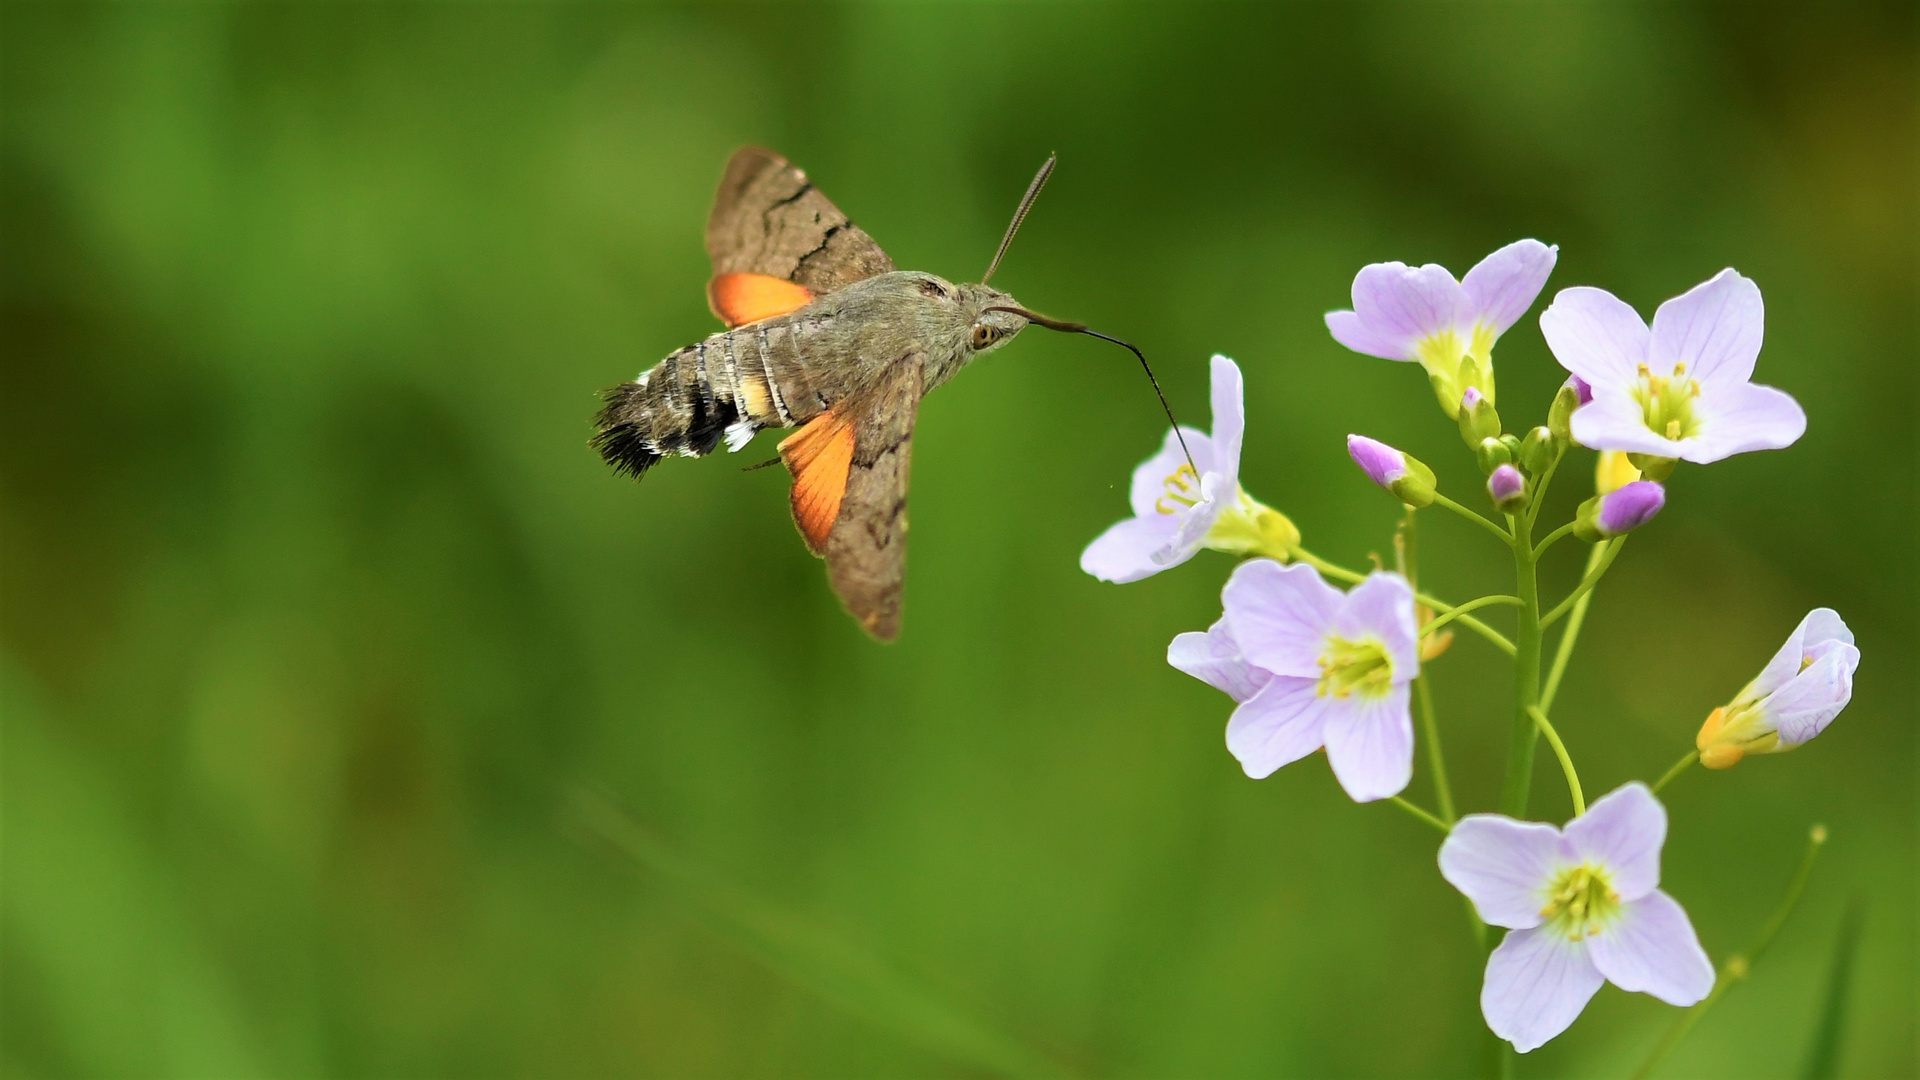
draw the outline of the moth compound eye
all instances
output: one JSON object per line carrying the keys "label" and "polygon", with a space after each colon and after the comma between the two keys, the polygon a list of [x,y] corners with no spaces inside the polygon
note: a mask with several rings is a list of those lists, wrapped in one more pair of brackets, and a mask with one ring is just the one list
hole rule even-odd
{"label": "moth compound eye", "polygon": [[974,351],[984,350],[992,345],[999,337],[998,329],[986,324],[977,324],[972,328],[971,341],[971,346]]}

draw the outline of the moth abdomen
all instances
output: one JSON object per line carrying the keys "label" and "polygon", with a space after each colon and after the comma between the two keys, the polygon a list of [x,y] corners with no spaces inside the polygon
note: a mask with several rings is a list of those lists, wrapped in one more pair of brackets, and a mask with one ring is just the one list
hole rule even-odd
{"label": "moth abdomen", "polygon": [[[614,470],[639,478],[660,458],[672,455],[699,457],[713,452],[724,440],[731,451],[741,448],[760,427],[783,425],[785,418],[774,405],[757,349],[743,350],[735,332],[728,331],[674,352],[637,379],[603,391],[603,407],[594,420],[597,431],[590,444]],[[740,362],[744,351],[750,361],[751,376],[743,375]]]}

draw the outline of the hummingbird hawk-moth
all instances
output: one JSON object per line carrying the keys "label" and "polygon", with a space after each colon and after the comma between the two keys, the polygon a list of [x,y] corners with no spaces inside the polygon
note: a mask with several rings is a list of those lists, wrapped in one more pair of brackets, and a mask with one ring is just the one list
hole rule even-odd
{"label": "hummingbird hawk-moth", "polygon": [[955,284],[929,272],[899,271],[878,244],[826,198],[800,170],[769,150],[747,146],[733,153],[723,174],[704,235],[714,274],[706,289],[710,308],[729,329],[674,352],[633,381],[605,390],[592,444],[610,466],[637,479],[665,455],[704,456],[723,444],[737,452],[762,428],[800,428],[778,445],[779,458],[792,474],[791,511],[809,550],[825,559],[831,584],[851,614],[877,639],[892,640],[899,628],[907,523],[906,508],[911,440],[918,401],[976,357],[1001,347],[1030,323],[1125,342],[1034,313],[986,284],[1055,163],[1051,156],[1030,185],[981,284]]}

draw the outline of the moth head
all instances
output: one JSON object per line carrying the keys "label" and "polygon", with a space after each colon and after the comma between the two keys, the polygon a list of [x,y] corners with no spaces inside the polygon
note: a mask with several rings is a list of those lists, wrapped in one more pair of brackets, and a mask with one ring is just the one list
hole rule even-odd
{"label": "moth head", "polygon": [[1010,340],[1029,324],[1029,320],[1010,308],[1017,308],[1018,304],[1012,297],[983,285],[961,286],[961,305],[968,317],[967,348],[976,356],[993,350]]}

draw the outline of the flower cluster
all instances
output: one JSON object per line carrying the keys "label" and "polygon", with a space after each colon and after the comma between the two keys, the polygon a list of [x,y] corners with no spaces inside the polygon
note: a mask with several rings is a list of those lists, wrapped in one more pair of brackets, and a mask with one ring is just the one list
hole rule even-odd
{"label": "flower cluster", "polygon": [[[1081,567],[1103,581],[1134,582],[1214,549],[1244,559],[1225,581],[1220,618],[1206,631],[1178,634],[1167,648],[1168,663],[1231,697],[1225,745],[1249,778],[1261,779],[1322,749],[1335,778],[1354,802],[1391,801],[1447,833],[1437,855],[1441,876],[1469,898],[1480,920],[1507,932],[1487,960],[1480,1005],[1490,1029],[1520,1052],[1532,1051],[1570,1026],[1603,981],[1683,1007],[1707,998],[1716,974],[1682,906],[1658,887],[1667,816],[1655,793],[1695,761],[1713,770],[1806,744],[1847,706],[1860,653],[1846,624],[1830,608],[1811,611],[1757,677],[1705,720],[1690,752],[1654,786],[1631,782],[1586,807],[1573,760],[1549,718],[1554,687],[1540,690],[1543,629],[1574,610],[1559,640],[1554,682],[1576,640],[1584,605],[1629,533],[1645,526],[1665,507],[1675,467],[1792,445],[1806,429],[1802,408],[1785,392],[1751,382],[1762,340],[1763,308],[1758,287],[1730,268],[1659,307],[1650,325],[1615,296],[1590,286],[1562,289],[1538,319],[1548,347],[1568,375],[1539,426],[1509,434],[1495,406],[1494,344],[1533,304],[1555,266],[1557,248],[1525,239],[1497,250],[1458,280],[1440,265],[1370,264],[1353,279],[1351,309],[1328,313],[1325,323],[1336,341],[1359,353],[1420,364],[1483,477],[1489,515],[1448,499],[1433,468],[1391,445],[1358,433],[1346,440],[1352,462],[1407,509],[1396,569],[1357,574],[1308,552],[1292,520],[1246,494],[1239,478],[1246,423],[1241,369],[1225,357],[1212,358],[1213,433],[1176,428],[1131,479],[1132,514],[1087,547]],[[1516,659],[1513,754],[1499,812],[1456,816],[1437,744],[1430,754],[1437,814],[1403,799],[1415,771],[1415,730],[1410,705],[1422,664],[1443,652],[1455,621]],[[1406,548],[1416,511],[1433,505],[1467,518],[1514,550],[1517,592],[1449,605],[1416,590]],[[1565,455],[1578,446],[1597,451],[1593,493],[1565,523],[1534,540],[1547,488]],[[1532,746],[1544,734],[1564,773],[1576,816],[1562,828],[1525,819]],[[1566,535],[1591,544],[1585,575],[1574,592],[1544,611],[1531,576],[1541,554]],[[1501,607],[1518,608],[1511,637],[1469,613]],[[1427,707],[1421,738],[1437,739],[1438,729]]]}

